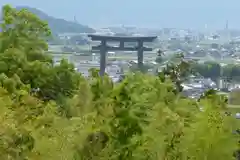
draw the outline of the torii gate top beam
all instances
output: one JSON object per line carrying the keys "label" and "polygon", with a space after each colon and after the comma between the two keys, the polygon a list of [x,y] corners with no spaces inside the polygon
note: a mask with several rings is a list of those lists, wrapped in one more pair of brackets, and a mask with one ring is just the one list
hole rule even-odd
{"label": "torii gate top beam", "polygon": [[135,36],[136,37],[120,36],[111,36],[97,35],[91,34],[87,36],[89,37],[93,40],[92,41],[117,41],[132,42],[136,42],[140,41],[147,42],[152,42],[158,37],[156,36],[145,36],[141,37]]}

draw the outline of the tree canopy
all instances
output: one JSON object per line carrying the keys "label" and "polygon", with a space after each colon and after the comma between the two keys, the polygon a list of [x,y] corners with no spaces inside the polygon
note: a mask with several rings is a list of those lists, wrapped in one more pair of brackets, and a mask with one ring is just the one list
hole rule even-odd
{"label": "tree canopy", "polygon": [[25,10],[17,10],[6,4],[3,8],[3,20],[1,24],[0,43],[1,41],[0,52],[0,131],[1,136],[0,143],[0,159],[5,160],[96,160],[203,160],[229,160],[234,159],[233,154],[238,148],[238,137],[231,132],[238,127],[237,120],[224,114],[226,110],[226,100],[211,90],[197,102],[191,99],[180,96],[180,90],[175,89],[179,86],[177,78],[185,75],[176,73],[182,71],[185,64],[173,66],[156,76],[141,73],[129,74],[119,83],[114,84],[107,75],[100,77],[97,70],[91,69],[89,79],[83,78],[80,73],[76,72],[73,65],[64,60],[58,65],[53,65],[52,57],[43,52],[48,48],[45,40],[51,33],[46,23],[33,14]]}
{"label": "tree canopy", "polygon": [[196,63],[192,65],[193,70],[198,73],[204,77],[214,79],[212,80],[216,80],[220,78],[224,78],[224,77],[231,81],[235,81],[239,82],[240,78],[239,76],[240,74],[240,65],[238,64],[227,64],[221,65],[220,63],[214,62],[209,61],[209,62],[200,63]]}

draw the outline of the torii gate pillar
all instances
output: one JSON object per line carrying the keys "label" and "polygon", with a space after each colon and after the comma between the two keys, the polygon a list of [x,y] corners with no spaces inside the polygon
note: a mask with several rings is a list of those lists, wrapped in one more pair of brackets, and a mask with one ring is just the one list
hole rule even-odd
{"label": "torii gate pillar", "polygon": [[101,54],[100,59],[100,76],[103,76],[105,74],[106,62],[107,49],[106,42],[107,41],[103,40],[101,42],[100,48],[101,46],[100,51],[100,56]]}
{"label": "torii gate pillar", "polygon": [[143,69],[143,51],[144,53],[143,41],[139,41],[138,44],[137,50],[138,54],[138,67],[140,70],[141,72]]}

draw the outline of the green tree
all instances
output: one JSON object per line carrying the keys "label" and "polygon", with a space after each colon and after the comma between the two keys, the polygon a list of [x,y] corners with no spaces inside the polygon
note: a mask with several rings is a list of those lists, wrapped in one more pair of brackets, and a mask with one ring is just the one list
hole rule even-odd
{"label": "green tree", "polygon": [[1,23],[1,27],[3,31],[0,35],[1,44],[3,44],[1,48],[0,63],[3,67],[2,72],[11,77],[15,74],[19,76],[21,81],[25,84],[29,84],[34,89],[40,90],[35,94],[45,100],[55,100],[63,96],[73,96],[73,92],[75,92],[79,86],[80,75],[75,72],[73,65],[64,60],[62,60],[59,66],[54,66],[51,56],[44,52],[47,51],[48,47],[46,40],[50,35],[50,31],[46,23],[38,18],[33,14],[24,9],[19,11],[7,5],[3,7],[3,22]]}

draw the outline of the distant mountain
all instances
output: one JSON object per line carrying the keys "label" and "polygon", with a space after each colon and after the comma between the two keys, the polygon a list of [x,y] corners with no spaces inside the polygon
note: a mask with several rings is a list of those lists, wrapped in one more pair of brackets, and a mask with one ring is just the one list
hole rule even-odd
{"label": "distant mountain", "polygon": [[38,10],[38,9],[25,6],[19,6],[15,8],[19,10],[24,9],[26,9],[31,12],[35,14],[40,18],[43,20],[47,21],[49,26],[51,29],[53,33],[94,33],[95,31],[95,30],[87,26],[79,24],[75,22],[67,21],[63,19],[59,19],[48,15],[40,10]]}

